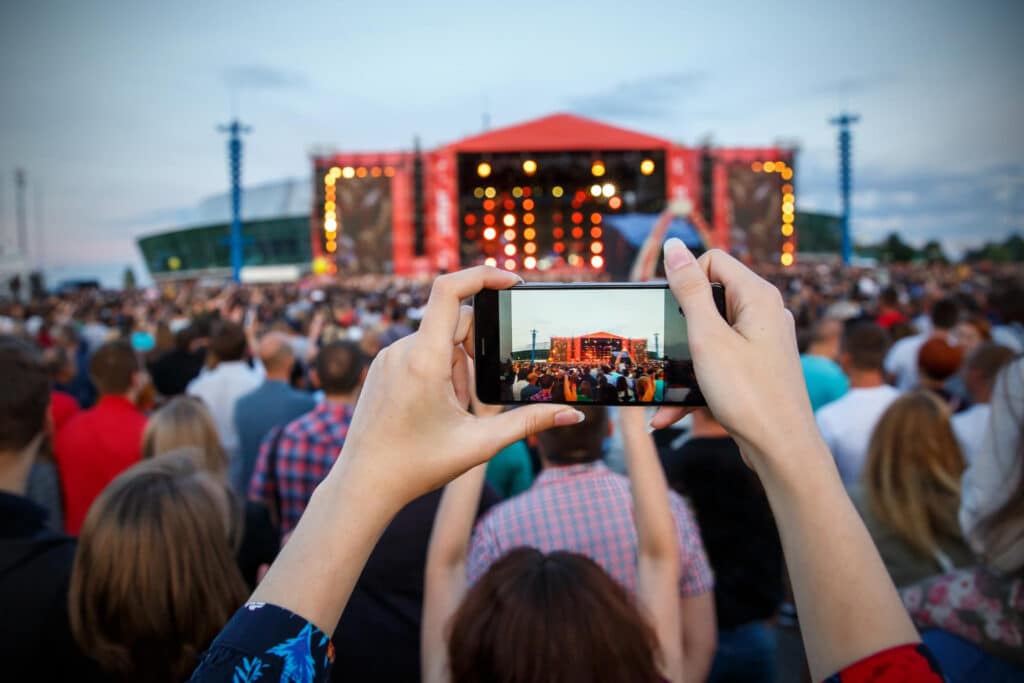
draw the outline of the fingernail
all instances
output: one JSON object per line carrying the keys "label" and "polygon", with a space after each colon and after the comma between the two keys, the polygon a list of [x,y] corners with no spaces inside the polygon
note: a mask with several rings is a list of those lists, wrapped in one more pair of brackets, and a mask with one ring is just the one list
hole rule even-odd
{"label": "fingernail", "polygon": [[655,430],[656,432],[656,427],[654,427],[652,423],[649,422],[646,428],[647,435],[648,434],[652,434]]}
{"label": "fingernail", "polygon": [[578,410],[565,410],[555,414],[554,423],[557,426],[568,426],[581,423],[585,418],[584,414]]}
{"label": "fingernail", "polygon": [[523,277],[516,274],[517,279],[519,280],[520,284],[525,284],[525,281]]}
{"label": "fingernail", "polygon": [[676,271],[694,262],[695,258],[692,253],[680,239],[676,238],[671,238],[664,243],[664,259],[666,271]]}

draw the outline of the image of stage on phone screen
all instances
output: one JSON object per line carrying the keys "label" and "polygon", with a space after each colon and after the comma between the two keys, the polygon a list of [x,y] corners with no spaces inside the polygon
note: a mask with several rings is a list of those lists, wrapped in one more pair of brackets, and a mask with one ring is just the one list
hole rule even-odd
{"label": "image of stage on phone screen", "polygon": [[688,343],[686,323],[671,292],[664,288],[555,290],[517,288],[498,292],[501,365],[499,375],[500,389],[498,393],[502,402],[542,402],[617,405],[621,404],[704,403],[696,384]]}

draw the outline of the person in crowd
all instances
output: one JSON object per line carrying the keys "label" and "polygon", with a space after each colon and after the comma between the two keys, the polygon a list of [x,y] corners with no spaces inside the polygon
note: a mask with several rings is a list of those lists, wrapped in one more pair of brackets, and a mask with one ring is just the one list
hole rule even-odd
{"label": "person in crowd", "polygon": [[516,380],[512,386],[512,399],[517,401],[521,400],[520,395],[524,388],[531,383],[529,379],[529,372],[528,368],[524,367],[520,368],[516,376]]}
{"label": "person in crowd", "polygon": [[249,489],[248,499],[265,504],[277,518],[282,536],[293,530],[318,485],[326,475],[342,450],[367,368],[368,360],[354,342],[336,341],[326,345],[320,350],[315,363],[315,375],[320,388],[324,393],[324,400],[311,411],[287,424],[282,429],[271,431],[264,439]]}
{"label": "person in crowd", "polygon": [[907,319],[901,308],[899,292],[895,287],[889,286],[881,291],[878,301],[878,307],[875,322],[884,329],[889,330],[894,325],[907,322]]}
{"label": "person in crowd", "polygon": [[665,375],[664,370],[659,368],[655,376],[655,388],[654,401],[659,402],[663,401],[665,388]]}
{"label": "person in crowd", "polygon": [[964,356],[964,349],[940,338],[933,338],[922,344],[918,354],[918,375],[920,387],[932,392],[944,402],[951,412],[956,412],[961,406],[961,398],[949,389],[949,383],[957,374],[962,364]]}
{"label": "person in crowd", "polygon": [[[154,413],[147,424],[143,437],[142,458],[149,459],[169,453],[179,453],[185,451],[192,453],[197,465],[219,482],[227,485],[228,460],[222,446],[211,414],[201,401],[192,397],[178,396]],[[236,556],[240,571],[249,586],[255,586],[260,568],[273,561],[279,547],[279,534],[265,505],[231,495],[232,512],[236,520],[233,526],[240,531]]]}
{"label": "person in crowd", "polygon": [[43,351],[43,358],[52,381],[51,400],[50,408],[54,433],[59,432],[69,419],[80,411],[81,407],[73,395],[57,387],[68,387],[77,374],[74,357],[62,346],[55,345]]}
{"label": "person in crowd", "polygon": [[90,506],[99,494],[115,477],[140,459],[142,436],[147,417],[136,407],[135,402],[145,381],[135,353],[128,342],[119,340],[106,343],[95,352],[90,361],[90,375],[99,393],[98,405],[71,418],[55,438],[54,448],[63,494],[65,518],[64,522],[67,533],[77,535]]}
{"label": "person in crowd", "polygon": [[531,402],[548,402],[552,401],[552,388],[555,383],[554,378],[549,374],[542,374],[538,380],[537,385],[537,391],[528,393],[528,389],[523,391],[521,395]]}
{"label": "person in crowd", "polygon": [[57,385],[57,388],[71,395],[78,403],[81,408],[91,408],[97,399],[97,389],[93,384],[89,371],[89,362],[91,353],[100,347],[107,339],[107,331],[100,337],[94,327],[91,335],[89,325],[84,326],[81,333],[70,323],[57,327],[54,336],[55,345],[63,349],[74,362],[75,372],[70,378],[66,378],[64,383]]}
{"label": "person in crowd", "polygon": [[1013,360],[1017,355],[1009,348],[990,342],[985,342],[975,347],[964,363],[962,375],[970,403],[970,407],[952,416],[952,426],[965,460],[968,465],[975,460],[984,438],[990,413],[990,402],[995,381],[1002,368]]}
{"label": "person in crowd", "polygon": [[933,577],[902,591],[904,602],[951,683],[1024,680],[1024,650],[1020,636],[1024,631],[1024,607],[1019,596],[1024,595],[1024,407],[1024,360],[1018,359],[1000,371],[992,394],[991,414],[981,448],[964,473],[959,517],[962,530],[981,561],[974,566]]}
{"label": "person in crowd", "polygon": [[81,650],[87,653],[112,680],[166,682],[182,681],[196,665],[198,656],[246,598],[246,588],[232,556],[229,504],[225,487],[199,468],[188,454],[178,452],[137,464],[117,477],[97,499],[82,528],[72,573],[68,604],[71,629]]}
{"label": "person in crowd", "polygon": [[851,496],[869,531],[896,586],[905,586],[935,574],[972,564],[973,555],[964,540],[957,521],[960,485],[964,462],[950,424],[946,407],[933,393],[919,390],[903,395],[890,405],[879,421],[872,436],[860,486],[852,489]]}
{"label": "person in crowd", "polygon": [[992,328],[992,340],[1020,354],[1024,352],[1024,284],[1016,282],[1003,287],[995,293],[996,311],[998,315],[999,323]]}
{"label": "person in crowd", "polygon": [[316,406],[312,395],[292,388],[289,381],[296,359],[286,336],[272,331],[259,341],[258,355],[265,370],[265,380],[258,388],[238,399],[235,410],[235,426],[238,433],[240,446],[239,457],[233,461],[230,482],[235,491],[244,496],[247,492],[262,441],[269,431],[285,424],[312,410]]}
{"label": "person in crowd", "polygon": [[155,388],[161,396],[171,397],[186,393],[187,386],[204,370],[206,349],[199,345],[199,328],[195,325],[188,325],[174,332],[174,346],[147,366]]}
{"label": "person in crowd", "polygon": [[826,318],[818,323],[813,329],[805,352],[801,354],[801,362],[806,386],[811,400],[812,408],[816,411],[825,405],[843,397],[849,389],[849,380],[837,363],[843,331],[843,321],[831,318]]}
{"label": "person in crowd", "polygon": [[535,372],[528,372],[527,379],[528,384],[520,389],[520,400],[524,401],[531,400],[534,395],[541,391],[541,387],[538,381],[542,378]]}
{"label": "person in crowd", "polygon": [[248,344],[246,334],[241,325],[228,321],[222,321],[214,328],[210,341],[209,351],[212,356],[213,367],[188,384],[187,394],[201,398],[205,402],[214,417],[221,440],[230,462],[239,454],[239,438],[234,419],[237,400],[258,387],[262,381],[261,375],[244,361]]}
{"label": "person in crowd", "polygon": [[637,401],[647,403],[653,402],[655,392],[653,380],[647,374],[641,374],[636,380],[636,389]]}
{"label": "person in crowd", "polygon": [[[582,554],[592,559],[629,591],[636,592],[637,576],[634,561],[637,541],[630,522],[631,504],[629,480],[607,468],[601,461],[603,440],[608,432],[607,410],[603,407],[585,408],[586,421],[578,426],[538,434],[538,444],[543,468],[529,491],[494,507],[480,523],[473,534],[466,565],[470,583],[474,583],[510,549],[525,545],[547,552],[566,550]],[[682,571],[676,589],[681,608],[687,669],[699,677],[708,670],[714,650],[712,579],[696,525],[681,498],[673,494],[670,501]]]}
{"label": "person in crowd", "polygon": [[6,335],[0,337],[0,373],[8,384],[0,396],[0,604],[4,608],[0,620],[0,656],[5,677],[11,680],[87,680],[87,668],[72,638],[68,620],[67,597],[75,546],[73,538],[47,529],[47,511],[25,497],[30,470],[46,437],[51,386],[47,370],[37,352],[28,342]]}
{"label": "person in crowd", "polygon": [[[483,468],[476,468],[447,486],[434,526],[428,558],[423,635],[423,668],[425,681],[511,680],[674,681],[686,680],[677,587],[680,568],[676,529],[666,484],[642,410],[626,409],[621,416],[629,477],[628,486],[634,512],[630,521],[636,536],[636,600],[593,559],[584,554],[525,546],[513,549],[495,562],[471,588],[466,585],[467,544],[472,528],[472,510],[479,496]],[[478,415],[492,414],[473,406]],[[590,415],[605,409],[587,409]]]}
{"label": "person in crowd", "polygon": [[[407,503],[485,462],[494,452],[525,435],[578,422],[580,413],[567,406],[539,403],[485,418],[467,413],[469,385],[459,372],[469,361],[458,354],[472,327],[459,302],[484,288],[502,289],[520,282],[514,274],[480,266],[436,279],[418,332],[390,346],[373,363],[341,457],[318,488],[294,533],[244,609],[238,610],[204,656],[192,680],[202,682],[258,674],[275,680],[301,661],[306,680],[325,681],[331,665],[331,643],[326,634],[332,632],[370,552],[389,520]],[[890,680],[937,683],[943,678],[917,634],[871,541],[848,497],[816,425],[803,388],[793,326],[777,289],[722,252],[713,250],[696,259],[679,239],[665,243],[665,267],[670,286],[686,316],[693,340],[694,363],[711,410],[739,444],[745,459],[759,476],[777,519],[800,618],[810,674],[814,680],[858,680],[888,676]],[[723,283],[735,318],[726,324],[715,308],[709,279]],[[650,425],[661,429],[683,417],[686,409],[662,407]]]}
{"label": "person in crowd", "polygon": [[893,345],[885,359],[884,369],[893,379],[894,385],[901,391],[907,391],[917,387],[920,382],[918,372],[918,358],[921,347],[928,341],[932,339],[948,340],[950,334],[959,321],[960,308],[957,302],[952,296],[936,301],[930,312],[930,330],[906,338]]}
{"label": "person in crowd", "polygon": [[850,383],[850,390],[842,397],[822,407],[815,413],[819,430],[836,462],[842,479],[847,486],[853,486],[859,482],[871,435],[881,415],[899,395],[899,391],[885,383],[883,364],[888,347],[888,337],[884,329],[872,322],[854,322],[847,326],[841,343],[840,364]]}
{"label": "person in crowd", "polygon": [[486,470],[486,481],[497,493],[503,499],[507,499],[517,495],[529,489],[533,482],[534,477],[533,466],[527,445],[524,440],[520,440],[500,450],[488,463]]}
{"label": "person in crowd", "polygon": [[691,438],[679,447],[663,451],[662,460],[669,485],[693,505],[703,542],[715,577],[714,597],[718,644],[708,682],[724,681],[770,682],[775,680],[776,662],[776,642],[772,622],[784,597],[782,548],[775,522],[764,491],[754,472],[745,465],[739,447],[707,408],[692,412]]}

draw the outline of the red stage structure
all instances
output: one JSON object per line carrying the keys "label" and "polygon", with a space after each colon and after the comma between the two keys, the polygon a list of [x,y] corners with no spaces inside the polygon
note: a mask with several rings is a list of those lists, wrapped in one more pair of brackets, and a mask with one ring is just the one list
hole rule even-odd
{"label": "red stage structure", "polygon": [[647,340],[642,338],[628,338],[604,332],[597,332],[576,337],[552,337],[550,341],[549,362],[560,362],[605,363],[610,364],[614,353],[625,351],[634,362],[642,363],[647,362]]}
{"label": "red stage structure", "polygon": [[752,260],[793,263],[795,251],[792,151],[775,147],[748,149],[693,148],[571,114],[557,114],[473,136],[428,152],[338,153],[313,157],[315,192],[310,223],[315,272],[391,272],[403,275],[444,271],[481,262],[516,270],[571,268],[601,271],[606,268],[608,230],[620,219],[650,216],[651,222],[671,206],[686,206],[701,226],[706,246],[731,250]]}

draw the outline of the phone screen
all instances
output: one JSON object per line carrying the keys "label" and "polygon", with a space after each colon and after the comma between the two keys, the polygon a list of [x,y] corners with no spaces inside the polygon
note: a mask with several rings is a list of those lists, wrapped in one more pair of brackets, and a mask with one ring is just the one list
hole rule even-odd
{"label": "phone screen", "polygon": [[489,365],[494,369],[490,377],[478,377],[478,381],[496,382],[498,386],[480,387],[486,395],[502,403],[526,403],[544,401],[575,404],[703,405],[689,350],[687,324],[670,289],[660,286],[615,288],[606,286],[561,288],[523,287],[497,291],[498,362]]}

